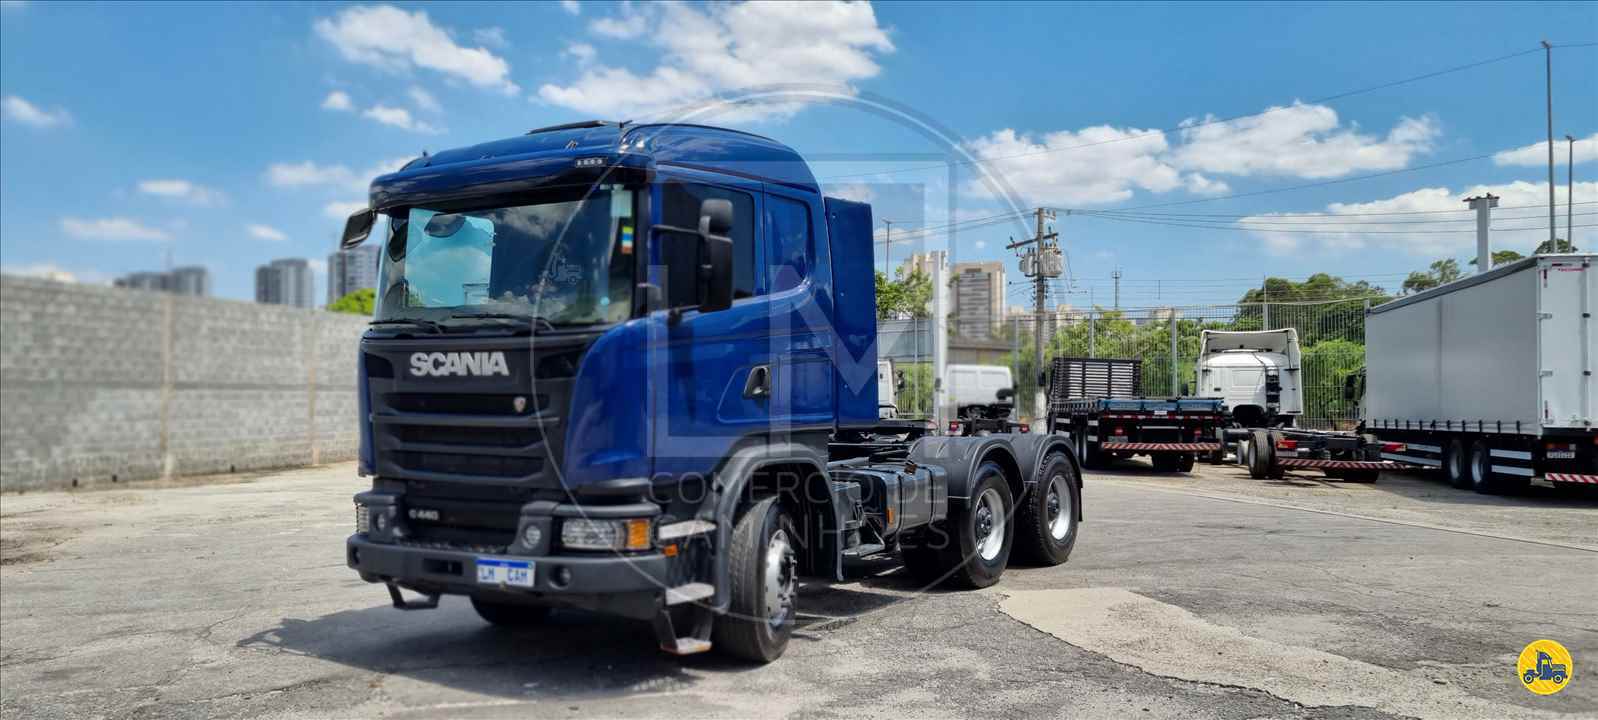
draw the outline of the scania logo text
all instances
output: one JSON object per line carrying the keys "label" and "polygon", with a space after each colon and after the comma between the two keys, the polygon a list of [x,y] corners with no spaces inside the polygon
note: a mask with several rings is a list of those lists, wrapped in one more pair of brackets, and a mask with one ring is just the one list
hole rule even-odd
{"label": "scania logo text", "polygon": [[411,374],[418,377],[475,376],[509,376],[508,366],[503,351],[492,352],[421,352],[413,353],[410,358]]}

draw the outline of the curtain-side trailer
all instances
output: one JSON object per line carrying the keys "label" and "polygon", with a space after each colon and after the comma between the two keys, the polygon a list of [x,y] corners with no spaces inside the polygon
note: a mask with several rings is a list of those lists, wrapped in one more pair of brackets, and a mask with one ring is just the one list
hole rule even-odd
{"label": "curtain-side trailer", "polygon": [[1452,485],[1484,492],[1513,491],[1537,479],[1557,484],[1598,484],[1598,381],[1593,376],[1598,344],[1592,316],[1598,288],[1597,254],[1538,255],[1370,309],[1366,324],[1366,381],[1361,413],[1365,430],[1384,440],[1405,444],[1406,450],[1383,457],[1440,469]]}

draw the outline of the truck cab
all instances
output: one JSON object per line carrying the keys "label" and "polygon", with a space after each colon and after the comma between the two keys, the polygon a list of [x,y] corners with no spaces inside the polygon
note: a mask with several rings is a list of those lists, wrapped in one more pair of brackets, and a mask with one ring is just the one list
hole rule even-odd
{"label": "truck cab", "polygon": [[1303,412],[1303,397],[1301,387],[1301,354],[1296,329],[1285,328],[1268,331],[1227,331],[1205,330],[1201,332],[1199,357],[1196,366],[1196,397],[1221,398],[1236,422],[1246,427],[1292,427]]}
{"label": "truck cab", "polygon": [[651,621],[664,650],[683,654],[721,647],[742,658],[766,662],[781,654],[796,618],[799,576],[843,580],[845,563],[877,553],[898,553],[916,574],[976,588],[997,581],[1016,538],[1025,536],[1022,550],[1061,563],[1074,543],[1081,480],[1063,437],[922,438],[926,425],[879,419],[870,206],[824,196],[799,154],[769,138],[715,127],[592,122],[538,129],[522,136],[426,155],[371,183],[369,208],[350,217],[343,236],[346,248],[372,238],[382,244],[375,317],[359,346],[360,471],[372,488],[356,496],[356,532],[346,542],[347,564],[368,581],[385,584],[398,609],[431,608],[446,594],[468,596],[482,618],[499,625],[532,624],[556,607],[576,607]]}

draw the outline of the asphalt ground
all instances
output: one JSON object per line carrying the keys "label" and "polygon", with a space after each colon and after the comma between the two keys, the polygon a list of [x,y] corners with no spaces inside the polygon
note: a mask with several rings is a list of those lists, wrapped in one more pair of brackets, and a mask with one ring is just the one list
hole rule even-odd
{"label": "asphalt ground", "polygon": [[[1236,466],[1201,466],[1192,475],[1159,475],[1137,461],[1085,478],[1085,523],[1070,562],[1053,568],[1011,567],[999,585],[981,592],[923,591],[888,561],[857,568],[849,583],[808,582],[801,591],[801,627],[783,659],[757,668],[710,655],[676,658],[656,652],[648,624],[562,610],[539,629],[511,632],[484,625],[463,599],[446,597],[438,611],[392,610],[383,588],[362,582],[343,565],[343,541],[353,522],[350,495],[365,486],[346,465],[113,490],[0,497],[0,714],[7,718],[182,717],[1122,717],[1159,718],[1598,717],[1598,499],[1539,489],[1514,497],[1476,496],[1423,476],[1386,475],[1375,485],[1346,484],[1297,473],[1281,481],[1252,480]],[[1574,654],[1573,677],[1561,693],[1538,697],[1520,686],[1514,660],[1528,641],[1556,639]]]}

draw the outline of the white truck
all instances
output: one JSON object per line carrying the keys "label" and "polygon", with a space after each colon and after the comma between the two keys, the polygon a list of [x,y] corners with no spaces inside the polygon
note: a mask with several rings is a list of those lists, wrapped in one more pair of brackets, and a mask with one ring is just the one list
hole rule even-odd
{"label": "white truck", "polygon": [[1384,443],[1369,434],[1294,428],[1303,411],[1301,350],[1296,328],[1259,331],[1202,331],[1196,368],[1197,396],[1223,400],[1226,421],[1218,433],[1221,447],[1209,456],[1211,462],[1220,463],[1227,447],[1234,448],[1237,460],[1256,478],[1281,478],[1287,470],[1317,470],[1330,477],[1356,482],[1375,482],[1383,470],[1400,468],[1399,462],[1381,455],[1403,450],[1401,443]]}
{"label": "white truck", "polygon": [[[1556,484],[1598,486],[1598,383],[1593,376],[1598,353],[1598,332],[1592,317],[1598,297],[1598,254],[1537,255],[1370,309],[1366,324],[1366,377],[1361,407],[1362,428],[1380,438],[1407,446],[1403,452],[1384,453],[1384,457],[1440,469],[1451,485],[1483,492],[1515,491],[1536,479]],[[1350,386],[1345,393],[1357,397],[1360,388]]]}
{"label": "white truck", "polygon": [[953,411],[949,427],[949,434],[974,435],[992,432],[1029,432],[1029,426],[1013,421],[1015,387],[1010,367],[969,364],[949,364],[947,368],[947,397]]}

